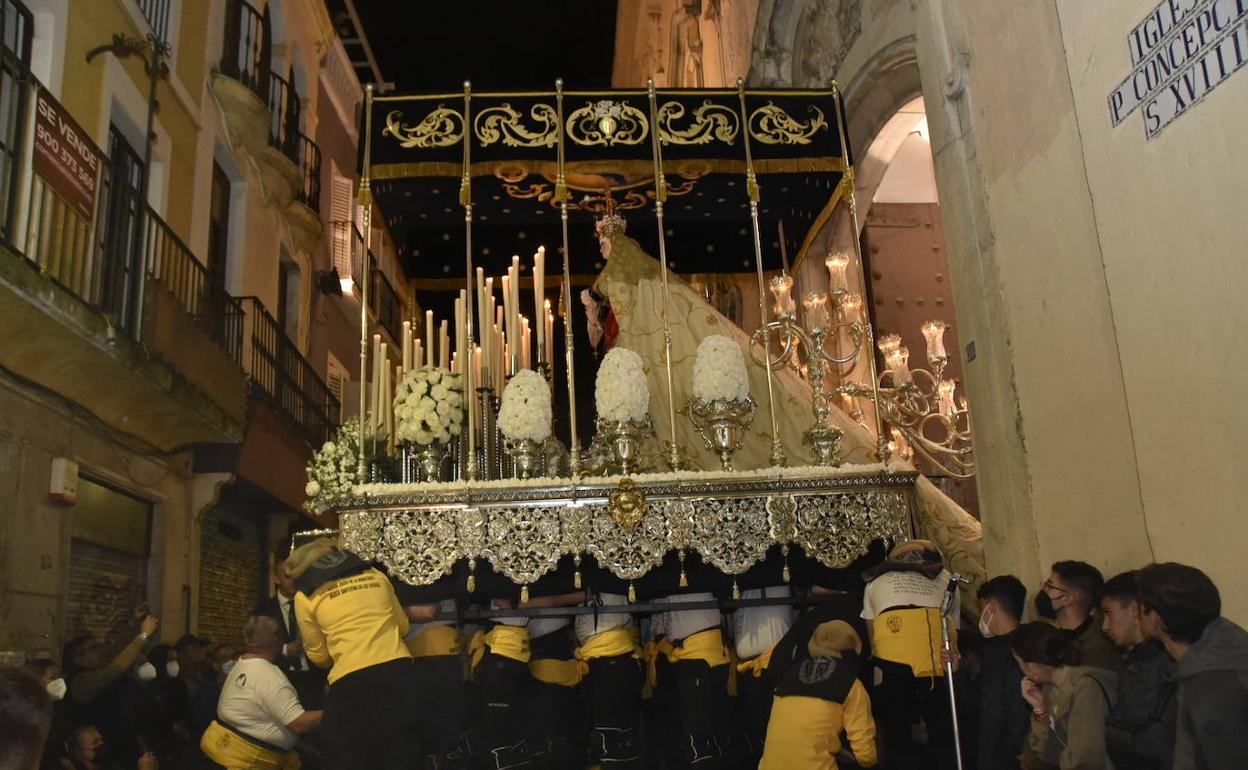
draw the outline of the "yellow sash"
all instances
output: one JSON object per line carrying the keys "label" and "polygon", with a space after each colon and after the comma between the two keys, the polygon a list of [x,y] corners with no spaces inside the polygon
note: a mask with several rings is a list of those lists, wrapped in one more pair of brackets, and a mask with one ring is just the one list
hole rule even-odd
{"label": "yellow sash", "polygon": [[529,633],[527,627],[499,625],[487,632],[477,631],[472,638],[469,645],[469,652],[471,660],[471,667],[474,671],[485,655],[487,645],[492,653],[524,663],[528,663],[531,655]]}
{"label": "yellow sash", "polygon": [[665,637],[659,640],[647,642],[641,653],[641,659],[646,663],[646,680],[643,689],[643,698],[652,697],[654,689],[657,685],[657,661],[660,655],[666,656],[673,651],[674,647],[670,640]]}
{"label": "yellow sash", "polygon": [[723,642],[723,637],[721,629],[713,628],[690,635],[679,646],[675,646],[665,654],[669,662],[674,663],[696,660],[704,661],[711,667],[716,667],[730,662],[729,654]]}
{"label": "yellow sash", "polygon": [[642,656],[635,632],[632,628],[614,628],[594,635],[582,646],[577,648],[575,655],[578,660],[589,661],[600,658],[616,657],[622,655]]}
{"label": "yellow sash", "polygon": [[529,668],[534,678],[542,682],[567,687],[576,687],[588,671],[588,666],[584,661],[578,660],[539,659],[530,661]]}
{"label": "yellow sash", "polygon": [[219,765],[229,770],[298,770],[301,766],[298,754],[292,751],[281,753],[269,749],[247,740],[214,720],[205,731],[200,742],[200,747],[204,754]]}
{"label": "yellow sash", "polygon": [[[940,653],[942,644],[940,611],[934,608],[906,608],[886,611],[873,620],[872,654],[877,658],[910,666],[915,677],[944,676]],[[956,642],[956,630],[951,629],[951,641]]]}
{"label": "yellow sash", "polygon": [[414,658],[457,655],[462,652],[462,642],[459,630],[452,626],[431,626],[413,637],[405,641],[406,645]]}
{"label": "yellow sash", "polygon": [[774,644],[773,646],[754,658],[744,661],[737,663],[737,671],[741,673],[751,672],[755,678],[760,678],[769,666],[771,658],[775,648]]}

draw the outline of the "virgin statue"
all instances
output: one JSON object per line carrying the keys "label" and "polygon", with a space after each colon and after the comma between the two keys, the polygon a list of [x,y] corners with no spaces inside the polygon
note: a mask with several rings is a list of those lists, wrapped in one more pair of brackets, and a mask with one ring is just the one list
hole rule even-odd
{"label": "virgin statue", "polygon": [[[718,469],[717,455],[708,450],[691,422],[678,414],[692,396],[692,369],[699,342],[708,335],[723,335],[739,343],[745,356],[751,394],[759,404],[753,423],[733,459],[740,469],[761,469],[770,466],[771,448],[770,408],[775,408],[778,435],[790,467],[814,463],[812,451],[801,441],[813,418],[811,387],[790,367],[773,368],[774,403],[769,406],[766,369],[751,358],[751,338],[677,275],[669,272],[673,399],[677,412],[675,440],[678,447],[701,469]],[[667,400],[669,396],[664,364],[663,297],[659,263],[624,233],[625,223],[618,215],[608,214],[598,222],[598,235],[605,266],[595,282],[594,291],[608,300],[618,329],[613,344],[635,351],[643,359],[652,399],[651,415],[658,440],[668,441],[672,436]],[[918,503],[917,524],[925,536],[938,542],[951,568],[978,582],[985,573],[979,522],[939,490],[926,477],[920,476],[916,487]],[[874,434],[835,407],[828,417],[832,426],[842,431],[841,458],[845,464],[876,464]],[[889,468],[912,470],[911,464],[892,459]]]}

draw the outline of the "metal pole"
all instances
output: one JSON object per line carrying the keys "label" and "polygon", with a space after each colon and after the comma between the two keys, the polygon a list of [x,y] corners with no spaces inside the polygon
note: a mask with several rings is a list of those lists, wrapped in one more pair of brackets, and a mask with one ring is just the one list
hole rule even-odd
{"label": "metal pole", "polygon": [[[472,213],[470,155],[471,131],[464,130],[463,166],[460,193],[460,201],[464,208],[466,247],[465,255],[466,265],[466,317],[465,324],[466,340],[465,363],[463,370],[464,402],[467,414],[467,457],[465,471],[467,481],[478,479],[478,462],[476,456],[476,444],[474,412],[475,402],[473,384],[473,296],[475,291],[472,249]],[[470,111],[471,83],[467,79],[464,83],[464,127],[471,125]]]}
{"label": "metal pole", "polygon": [[[942,647],[947,652],[952,652],[949,628],[949,622],[955,597],[959,584],[967,581],[958,573],[954,573],[950,578],[945,595],[942,601],[941,614]],[[957,766],[958,770],[963,770],[963,763],[955,688],[953,676],[953,666],[951,660],[946,660],[944,665],[949,697]]]}
{"label": "metal pole", "polygon": [[357,483],[363,484],[367,477],[365,441],[366,437],[369,327],[368,322],[368,298],[371,279],[369,268],[368,251],[371,238],[371,219],[372,199],[370,183],[371,131],[372,105],[375,87],[369,83],[365,88],[364,127],[364,150],[361,176],[359,181],[358,200],[363,209],[362,222],[364,233],[361,258],[361,270],[364,274],[361,281],[360,340],[359,429],[358,433],[359,449],[357,468]]}
{"label": "metal pole", "polygon": [[563,80],[557,79],[556,86],[557,114],[558,118],[557,131],[557,161],[556,198],[560,203],[560,213],[563,247],[562,304],[564,326],[565,358],[567,373],[570,424],[569,463],[570,474],[574,479],[580,475],[580,447],[578,435],[574,360],[574,338],[572,322],[572,301],[570,275],[570,250],[568,230],[568,199],[570,194],[567,187],[565,173],[563,100]]}
{"label": "metal pole", "polygon": [[665,242],[664,207],[667,195],[666,183],[662,168],[662,152],[657,117],[655,84],[652,78],[647,81],[655,179],[655,209],[659,248],[663,301],[661,316],[664,337],[665,369],[668,400],[671,442],[669,460],[672,470],[680,470],[681,461],[677,440],[675,413],[675,398],[672,367],[672,340],[669,314],[670,298],[667,255]]}
{"label": "metal pole", "polygon": [[752,161],[752,153],[749,136],[749,118],[746,106],[744,80],[739,78],[737,82],[740,107],[742,137],[746,153],[746,184],[749,197],[760,312],[760,327],[762,331],[763,359],[767,377],[768,403],[772,441],[771,464],[776,467],[784,465],[786,460],[782,444],[779,437],[774,390],[774,380],[770,349],[770,334],[768,328],[768,315],[766,307],[766,291],[763,274],[759,218],[759,205],[760,193]]}
{"label": "metal pole", "polygon": [[[852,244],[861,271],[864,264],[859,234],[859,224],[856,207],[855,188],[856,184],[854,167],[849,161],[849,151],[841,106],[839,88],[834,81],[833,92],[842,157],[846,165],[841,184],[847,186],[845,190],[851,225]],[[864,302],[863,312],[866,335],[866,354],[869,365],[877,441],[877,458],[886,465],[890,456],[887,440],[883,432],[883,421],[881,409],[873,327],[870,321],[870,307]],[[863,275],[864,290],[866,280]],[[862,295],[866,299],[866,291]]]}

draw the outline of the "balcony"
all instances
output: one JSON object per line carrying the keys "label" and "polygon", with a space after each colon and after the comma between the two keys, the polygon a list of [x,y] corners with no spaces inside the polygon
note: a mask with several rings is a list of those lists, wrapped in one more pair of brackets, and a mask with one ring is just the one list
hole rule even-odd
{"label": "balcony", "polygon": [[334,267],[341,279],[344,293],[351,294],[359,292],[365,275],[369,276],[369,310],[375,322],[389,334],[392,343],[401,343],[403,313],[403,302],[383,271],[378,268],[376,259],[370,247],[367,251],[367,267],[365,261],[364,238],[351,221],[333,221],[331,225],[331,254]]}
{"label": "balcony", "polygon": [[223,55],[212,79],[212,87],[225,115],[226,127],[233,145],[243,147],[251,155],[259,158],[267,144],[270,125],[269,99],[271,43],[266,17],[245,0],[226,0]]}
{"label": "balcony", "polygon": [[269,78],[269,129],[267,145],[259,156],[262,181],[268,196],[283,212],[291,228],[298,247],[311,252],[318,245],[323,228],[319,213],[321,160],[320,148],[300,130],[302,106],[299,98],[288,79],[273,72]]}
{"label": "balcony", "polygon": [[299,133],[294,136],[294,151],[299,170],[299,183],[295,190],[294,200],[287,206],[286,217],[298,246],[310,252],[318,245],[323,233],[323,224],[320,213],[321,152],[318,146],[304,134]]}
{"label": "balcony", "polygon": [[[0,103],[0,122],[12,127],[0,155],[2,169],[0,247],[0,365],[87,407],[105,423],[168,452],[192,443],[240,441],[244,430],[246,380],[240,364],[243,310],[144,200],[134,176],[120,172],[53,98],[29,74],[20,55],[7,47],[0,59],[0,90],[12,97]],[[53,135],[46,121],[57,121],[65,128]],[[35,132],[26,133],[27,116],[34,114]]]}

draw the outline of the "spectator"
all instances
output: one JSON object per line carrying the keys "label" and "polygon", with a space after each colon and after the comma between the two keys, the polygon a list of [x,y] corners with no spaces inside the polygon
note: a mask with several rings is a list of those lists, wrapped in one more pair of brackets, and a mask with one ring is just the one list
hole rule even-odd
{"label": "spectator", "polygon": [[325,672],[318,667],[311,665],[304,653],[294,609],[294,598],[297,591],[294,579],[290,576],[285,559],[277,562],[275,572],[276,594],[258,603],[252,611],[252,615],[265,615],[277,620],[282,634],[283,647],[277,663],[295,687],[301,702],[308,708],[316,709],[323,705],[326,682]]}
{"label": "spectator", "polygon": [[[870,698],[857,676],[863,644],[851,626],[842,620],[832,620],[815,627],[798,661],[787,668],[776,689],[759,770],[837,770],[839,758],[865,768],[876,765],[875,725],[872,717]],[[843,749],[840,737],[843,730],[850,748]]]}
{"label": "spectator", "polygon": [[1146,565],[1136,575],[1142,627],[1146,635],[1159,638],[1177,664],[1174,679],[1177,684],[1177,721],[1174,768],[1185,770],[1227,770],[1244,767],[1248,752],[1248,632],[1221,616],[1220,592],[1201,570],[1176,563]]}
{"label": "spectator", "polygon": [[216,720],[206,729],[200,746],[210,759],[226,768],[278,768],[299,764],[293,751],[298,736],[320,726],[322,711],[306,711],[302,706],[292,685],[275,662],[280,654],[282,646],[280,625],[273,618],[261,615],[249,618],[243,630],[246,651],[232,668],[220,696]]}
{"label": "spectator", "polygon": [[978,628],[985,639],[981,655],[981,672],[977,683],[980,695],[980,715],[977,766],[979,770],[1017,770],[1020,766],[1019,758],[1026,744],[1031,710],[1021,694],[1022,671],[1012,653],[1011,642],[1025,608],[1026,590],[1022,582],[1014,575],[1001,575],[986,582],[976,591],[982,607]]}
{"label": "spectator", "polygon": [[1055,622],[1058,627],[1066,631],[1079,649],[1084,664],[1118,672],[1122,662],[1120,656],[1108,638],[1102,633],[1100,620],[1094,612],[1103,582],[1103,575],[1093,566],[1081,561],[1060,561],[1053,564],[1049,575],[1036,596],[1036,609],[1041,618]]}
{"label": "spectator", "polygon": [[213,671],[208,661],[210,645],[209,640],[187,633],[178,639],[175,646],[178,663],[178,675],[169,685],[166,694],[166,706],[171,723],[185,725],[187,740],[191,746],[198,745],[199,739],[215,711],[216,685]]}
{"label": "spectator", "polygon": [[418,738],[419,690],[411,655],[403,640],[411,624],[386,576],[328,540],[320,539],[296,549],[288,560],[288,568],[300,591],[295,596],[295,608],[305,652],[312,663],[330,669],[322,738],[327,753],[327,765],[331,770],[380,767],[397,770],[415,767],[421,758]]}
{"label": "spectator", "polygon": [[1117,676],[1112,670],[1080,665],[1080,653],[1074,639],[1048,623],[1035,622],[1021,625],[1012,636],[1011,647],[1025,676],[1021,685],[1022,696],[1034,710],[1028,743],[1039,759],[1063,770],[1114,770],[1106,751],[1106,719],[1115,699]]}
{"label": "spectator", "polygon": [[7,770],[34,770],[38,768],[51,717],[51,698],[43,684],[29,673],[16,667],[0,666],[0,768]]}
{"label": "spectator", "polygon": [[[920,748],[912,735],[921,721],[926,728],[928,750],[936,768],[943,770],[954,767],[953,725],[944,673],[941,626],[954,621],[942,617],[940,611],[951,577],[935,544],[926,540],[909,540],[895,547],[883,563],[863,573],[867,582],[861,618],[867,620],[876,675],[875,699],[877,720],[882,728],[885,759],[890,770],[915,770],[921,766]],[[951,617],[958,616],[956,597]]]}
{"label": "spectator", "polygon": [[1172,662],[1159,640],[1144,638],[1135,572],[1126,572],[1111,578],[1102,589],[1103,630],[1124,654],[1124,665],[1120,674],[1117,700],[1109,715],[1107,725],[1107,749],[1116,770],[1169,770],[1173,765],[1176,702],[1171,681]]}
{"label": "spectator", "polygon": [[[75,730],[68,742],[69,757],[67,770],[120,770],[123,766],[114,762],[103,736],[99,729],[91,725],[85,725]],[[159,770],[159,763],[154,754],[146,752],[139,756],[137,763],[128,766],[139,770]]]}
{"label": "spectator", "polygon": [[158,626],[157,617],[146,613],[140,622],[137,635],[110,659],[104,643],[89,634],[73,637],[64,646],[63,662],[65,667],[68,696],[65,702],[67,718],[74,726],[95,725],[117,755],[128,761],[138,756],[139,749],[132,719],[132,698],[137,687],[134,681],[125,676],[140,660],[143,650]]}

